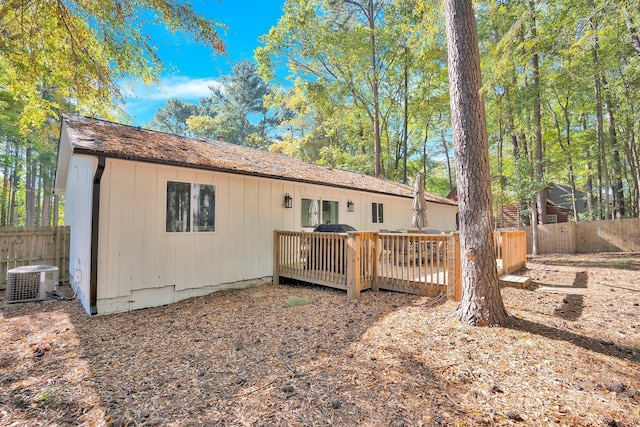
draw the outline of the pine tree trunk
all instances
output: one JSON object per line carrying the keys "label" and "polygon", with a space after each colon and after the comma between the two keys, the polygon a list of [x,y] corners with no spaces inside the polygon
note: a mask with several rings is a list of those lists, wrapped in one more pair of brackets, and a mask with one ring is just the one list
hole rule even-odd
{"label": "pine tree trunk", "polygon": [[[594,31],[594,35],[592,51],[593,51],[594,73],[595,80],[594,83],[596,108],[597,126],[596,140],[599,148],[598,167],[598,200],[600,205],[599,214],[599,219],[609,219],[610,204],[609,191],[609,176],[607,164],[604,136],[604,123],[602,85],[599,57],[599,43],[597,35],[597,26],[592,20],[592,26]],[[602,199],[604,196],[604,203]]]}
{"label": "pine tree trunk", "polygon": [[458,191],[460,218],[463,295],[457,314],[462,322],[469,325],[485,326],[503,324],[508,316],[502,301],[498,280],[493,238],[491,182],[488,152],[488,140],[484,104],[480,91],[482,86],[477,35],[472,0],[445,0],[452,129],[454,146],[454,158]]}
{"label": "pine tree trunk", "polygon": [[495,225],[499,228],[504,228],[504,210],[505,188],[504,163],[504,155],[503,151],[504,141],[504,127],[501,118],[499,118],[499,127],[498,150],[497,154],[498,156],[498,161],[499,197],[497,209],[498,215],[498,224]]}
{"label": "pine tree trunk", "polygon": [[[541,118],[541,91],[539,75],[539,56],[536,52],[532,58],[533,79],[534,93],[533,109],[534,119],[534,137],[536,145],[535,150],[535,163],[536,179],[538,183],[544,184],[543,155],[542,127]],[[539,188],[537,196],[537,206],[539,221],[542,224],[546,224],[546,205],[547,203],[546,188]],[[535,4],[533,0],[529,0],[529,11],[531,15],[531,33],[534,40],[537,38],[537,33],[535,11]]]}
{"label": "pine tree trunk", "polygon": [[445,156],[447,171],[447,175],[449,186],[449,191],[450,193],[453,189],[453,181],[452,176],[450,156],[448,150],[448,148],[444,132],[442,132],[441,135],[441,139]]}
{"label": "pine tree trunk", "polygon": [[19,166],[20,152],[20,148],[18,142],[14,140],[14,145],[15,151],[12,159],[13,161],[12,174],[10,182],[9,208],[8,219],[8,226],[15,226],[16,208],[15,210],[16,202],[16,190],[18,187],[18,180],[20,165]]}
{"label": "pine tree trunk", "polygon": [[26,169],[25,196],[26,218],[26,226],[34,226],[34,212],[35,208],[34,203],[35,199],[35,195],[33,183],[33,169],[32,148],[30,144],[26,147]]}
{"label": "pine tree trunk", "polygon": [[11,144],[7,139],[5,149],[5,154],[3,164],[3,182],[2,189],[1,204],[2,210],[0,214],[0,226],[7,226],[9,203],[10,181],[10,168],[11,148]]}
{"label": "pine tree trunk", "polygon": [[403,98],[404,96],[403,128],[403,183],[408,184],[407,168],[408,148],[408,126],[409,110],[408,103],[409,105],[408,84],[408,70],[409,66],[407,57],[408,55],[408,50],[405,46],[405,61],[403,73]]}
{"label": "pine tree trunk", "polygon": [[372,76],[372,90],[374,113],[374,137],[375,177],[380,177],[381,173],[381,144],[380,121],[379,91],[377,53],[375,33],[375,14],[373,0],[369,0],[367,4],[367,18],[369,23],[370,35],[371,58]]}
{"label": "pine tree trunk", "polygon": [[52,221],[53,226],[58,226],[59,224],[59,197],[56,193],[53,198],[53,223]]}
{"label": "pine tree trunk", "polygon": [[605,101],[609,122],[609,144],[611,148],[611,161],[613,176],[611,187],[614,201],[614,208],[613,217],[618,219],[623,217],[625,213],[624,198],[624,193],[622,179],[623,174],[618,146],[615,116],[610,94],[608,94],[608,84],[606,79],[603,75],[603,81],[605,92]]}
{"label": "pine tree trunk", "polygon": [[629,122],[629,136],[627,140],[627,154],[628,162],[631,167],[631,173],[632,177],[631,181],[633,184],[633,193],[635,202],[632,206],[633,210],[632,215],[634,217],[640,217],[640,156],[636,144],[635,132],[630,119]]}

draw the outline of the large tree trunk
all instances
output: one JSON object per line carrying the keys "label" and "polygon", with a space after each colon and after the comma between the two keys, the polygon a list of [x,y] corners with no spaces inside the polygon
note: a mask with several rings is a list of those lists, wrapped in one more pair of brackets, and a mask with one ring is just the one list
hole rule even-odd
{"label": "large tree trunk", "polygon": [[2,210],[0,214],[0,226],[6,226],[7,222],[9,206],[10,180],[10,174],[9,176],[10,167],[11,149],[11,145],[9,140],[5,140],[5,153],[3,163],[3,175],[2,194],[0,198],[1,202]]}
{"label": "large tree trunk", "polygon": [[609,120],[609,142],[611,149],[611,161],[613,176],[611,186],[614,202],[614,208],[613,217],[618,219],[624,216],[625,212],[624,199],[624,194],[622,178],[623,174],[618,146],[616,126],[614,108],[612,104],[611,96],[608,92],[608,82],[603,75],[602,81],[604,85],[605,93],[605,103]]}
{"label": "large tree trunk", "polygon": [[[536,145],[535,150],[535,163],[536,179],[539,184],[544,184],[543,153],[541,114],[541,88],[539,76],[539,55],[535,52],[531,61],[533,73],[534,98],[533,103],[534,127],[534,137]],[[539,188],[537,195],[537,206],[539,222],[546,225],[546,211],[547,197],[546,188]],[[534,41],[537,37],[537,33],[535,11],[535,4],[533,0],[529,0],[529,11],[531,15],[531,34]]]}
{"label": "large tree trunk", "polygon": [[449,154],[448,147],[446,139],[444,132],[441,132],[441,140],[443,147],[443,151],[445,155],[446,164],[447,170],[447,175],[449,186],[449,192],[453,191],[453,181],[452,176],[450,156]]}
{"label": "large tree trunk", "polygon": [[[586,205],[588,220],[594,220],[595,218],[594,206],[593,183],[593,175],[592,160],[591,147],[587,146],[585,171],[586,177],[585,187],[586,197]],[[588,129],[587,125],[586,118],[583,117],[581,123],[581,128],[584,133]]]}
{"label": "large tree trunk", "polygon": [[403,99],[404,103],[403,120],[403,179],[403,183],[408,184],[407,169],[408,147],[408,127],[409,109],[408,78],[409,71],[408,70],[409,66],[408,61],[408,50],[405,46],[405,61],[403,73]]}
{"label": "large tree trunk", "polygon": [[376,19],[380,11],[375,5],[373,0],[342,0],[347,4],[354,6],[362,12],[366,19],[370,32],[369,39],[370,45],[371,78],[372,98],[373,110],[372,114],[374,143],[374,169],[375,177],[380,177],[382,171],[381,154],[382,146],[381,142],[380,119],[379,82],[378,56],[375,32],[376,26]]}
{"label": "large tree trunk", "polygon": [[374,8],[373,0],[369,0],[367,3],[367,13],[366,13],[369,25],[370,33],[371,60],[372,74],[372,91],[374,114],[374,143],[375,171],[375,177],[380,177],[381,173],[381,144],[380,121],[379,91],[377,53],[375,30],[375,23],[376,16]]}
{"label": "large tree trunk", "polygon": [[459,318],[465,324],[483,326],[503,324],[508,316],[503,304],[499,286],[493,240],[491,184],[488,150],[488,141],[484,103],[480,91],[482,86],[477,35],[472,0],[445,0],[451,111],[455,166],[458,190],[460,218],[463,295],[458,311]]}
{"label": "large tree trunk", "polygon": [[12,159],[13,163],[12,169],[12,173],[10,181],[10,185],[9,204],[8,225],[13,227],[16,223],[16,191],[18,184],[19,175],[20,169],[19,161],[20,157],[20,147],[18,141],[14,140],[14,151]]}
{"label": "large tree trunk", "polygon": [[26,218],[26,226],[34,226],[35,212],[35,177],[34,164],[32,156],[32,149],[31,144],[28,144],[26,150],[26,175],[25,186],[26,192],[25,196]]}
{"label": "large tree trunk", "polygon": [[56,194],[53,199],[53,210],[54,208],[53,215],[53,225],[58,227],[59,223],[59,196]]}
{"label": "large tree trunk", "polygon": [[633,119],[629,113],[627,113],[626,123],[627,122],[628,135],[625,140],[626,158],[631,170],[631,179],[629,180],[632,190],[633,201],[631,207],[632,211],[631,216],[636,217],[640,216],[640,157],[637,148]]}
{"label": "large tree trunk", "polygon": [[557,131],[559,144],[565,156],[568,167],[568,172],[567,177],[570,184],[572,208],[574,215],[574,221],[579,222],[576,194],[576,179],[574,171],[574,165],[571,144],[571,131],[572,127],[570,114],[569,111],[569,99],[568,95],[565,99],[564,105],[558,96],[557,103],[563,111],[564,127],[564,135],[563,135],[558,117],[550,104],[549,109],[552,115]]}
{"label": "large tree trunk", "polygon": [[597,122],[597,128],[596,139],[599,150],[599,154],[597,163],[598,177],[598,185],[599,219],[610,219],[609,210],[610,212],[609,182],[610,182],[608,170],[604,137],[604,123],[602,85],[602,78],[599,60],[599,43],[597,35],[597,26],[592,19],[591,23],[594,34],[592,50],[593,54],[594,72],[594,84]]}

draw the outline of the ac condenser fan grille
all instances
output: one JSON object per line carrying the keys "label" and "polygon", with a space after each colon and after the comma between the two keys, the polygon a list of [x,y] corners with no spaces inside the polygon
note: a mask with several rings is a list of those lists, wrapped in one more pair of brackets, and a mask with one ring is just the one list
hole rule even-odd
{"label": "ac condenser fan grille", "polygon": [[51,293],[57,291],[58,279],[58,268],[54,266],[42,265],[36,266],[28,266],[15,268],[8,271],[7,276],[6,303],[15,303],[22,302],[39,301],[47,299]]}
{"label": "ac condenser fan grille", "polygon": [[40,273],[34,272],[27,272],[29,273],[13,274],[8,274],[7,291],[7,302],[12,302],[33,301],[38,300],[40,284]]}

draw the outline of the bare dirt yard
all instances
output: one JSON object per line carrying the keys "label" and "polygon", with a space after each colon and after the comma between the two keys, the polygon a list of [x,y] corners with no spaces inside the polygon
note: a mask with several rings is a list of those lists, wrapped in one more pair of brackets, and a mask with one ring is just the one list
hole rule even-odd
{"label": "bare dirt yard", "polygon": [[461,325],[453,315],[457,303],[387,292],[364,292],[358,302],[347,302],[346,293],[325,288],[290,284],[221,292],[168,306],[114,315],[87,317],[76,300],[0,307],[0,425],[7,426],[389,426],[640,426],[640,254],[608,254],[533,257],[524,272],[534,280],[529,289],[503,288],[502,295],[512,320],[505,327],[475,328]]}

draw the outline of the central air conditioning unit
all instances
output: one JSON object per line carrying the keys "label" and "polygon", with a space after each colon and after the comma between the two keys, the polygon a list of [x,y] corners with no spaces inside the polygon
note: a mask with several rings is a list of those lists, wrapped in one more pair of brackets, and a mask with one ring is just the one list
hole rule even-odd
{"label": "central air conditioning unit", "polygon": [[19,267],[8,270],[7,275],[6,297],[5,301],[7,304],[24,302],[41,301],[51,298],[57,291],[59,272],[58,267],[47,265],[36,265]]}

